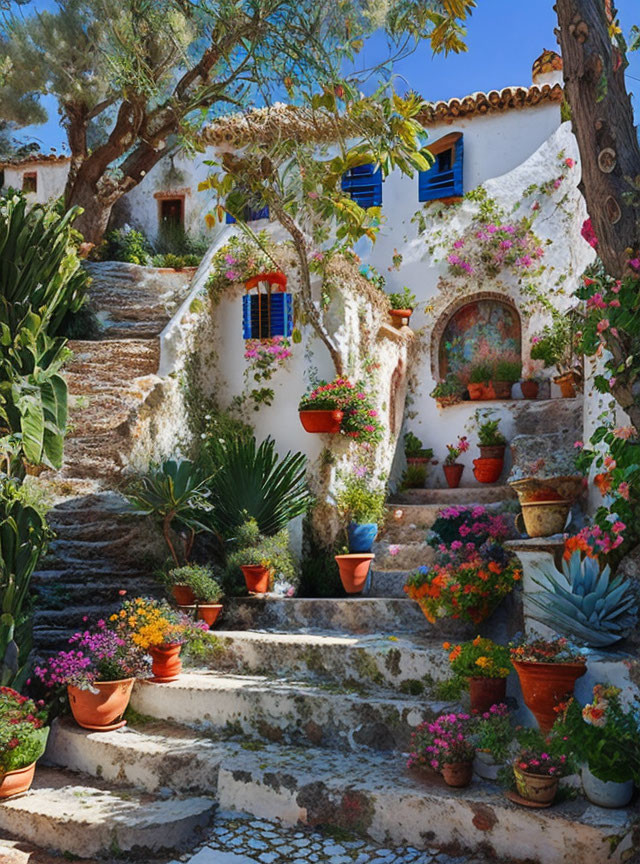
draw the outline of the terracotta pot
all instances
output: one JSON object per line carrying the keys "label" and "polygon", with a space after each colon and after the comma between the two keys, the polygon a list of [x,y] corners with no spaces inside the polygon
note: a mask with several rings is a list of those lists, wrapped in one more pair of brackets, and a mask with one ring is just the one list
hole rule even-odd
{"label": "terracotta pot", "polygon": [[490,383],[494,390],[495,398],[504,400],[511,399],[512,383],[507,381],[501,381],[495,380]]}
{"label": "terracotta pot", "polygon": [[497,396],[495,391],[493,382],[490,381],[483,384],[483,393],[482,398],[485,400],[496,400]]}
{"label": "terracotta pot", "polygon": [[403,327],[408,325],[412,314],[412,309],[391,309],[390,314],[393,326],[397,329],[401,329]]}
{"label": "terracotta pot", "polygon": [[464,465],[457,463],[450,465],[443,465],[443,469],[449,488],[458,488],[464,469]]}
{"label": "terracotta pot", "polygon": [[249,593],[268,593],[271,573],[269,568],[262,565],[242,565],[241,569],[245,578],[246,586]]}
{"label": "terracotta pot", "polygon": [[585,663],[553,663],[522,661],[512,661],[518,676],[525,704],[535,717],[541,731],[545,733],[551,729],[557,717],[554,707],[572,696],[576,680],[584,675],[587,667]]}
{"label": "terracotta pot", "polygon": [[36,762],[34,762],[23,768],[8,772],[0,776],[0,799],[5,799],[13,797],[26,792],[30,789],[35,775]]}
{"label": "terracotta pot", "polygon": [[353,594],[360,593],[364,587],[374,555],[373,553],[362,553],[360,554],[354,554],[336,555],[335,559],[338,564],[341,579],[345,592],[349,594]]}
{"label": "terracotta pot", "polygon": [[468,382],[467,389],[469,394],[470,400],[476,401],[484,398],[484,384],[480,383],[476,383]]}
{"label": "terracotta pot", "polygon": [[520,531],[525,530],[529,537],[546,537],[561,533],[564,529],[571,506],[571,502],[566,500],[552,500],[550,501],[532,501],[521,503],[522,512],[516,516],[516,526]]}
{"label": "terracotta pot", "polygon": [[171,644],[167,645],[162,645],[150,646],[149,650],[152,660],[152,672],[154,678],[150,679],[156,683],[165,683],[177,679],[182,669],[182,664],[179,656],[182,648],[182,644]]}
{"label": "terracotta pot", "polygon": [[479,445],[480,454],[482,459],[495,459],[504,460],[506,445]]}
{"label": "terracotta pot", "polygon": [[460,788],[468,786],[471,782],[473,774],[473,762],[462,762],[458,763],[443,764],[442,768],[442,775],[447,785]]}
{"label": "terracotta pot", "polygon": [[406,457],[407,465],[425,465],[430,463],[432,459],[425,457]]}
{"label": "terracotta pot", "polygon": [[193,590],[187,585],[177,584],[172,586],[172,594],[175,600],[178,605],[192,605],[195,601],[195,596]]}
{"label": "terracotta pot", "polygon": [[553,378],[554,382],[560,387],[563,398],[573,398],[576,396],[575,383],[573,372],[568,372]]}
{"label": "terracotta pot", "polygon": [[124,726],[126,721],[122,719],[129,702],[135,678],[128,678],[117,681],[103,682],[95,682],[92,687],[98,691],[95,693],[69,685],[67,689],[71,711],[75,720],[81,727],[96,731],[110,731]]}
{"label": "terracotta pot", "polygon": [[204,621],[209,627],[213,627],[223,608],[223,604],[197,604],[197,618]]}
{"label": "terracotta pot", "polygon": [[336,434],[340,432],[343,416],[343,412],[338,410],[314,410],[309,409],[299,411],[300,420],[305,431],[312,433]]}
{"label": "terracotta pot", "polygon": [[480,483],[493,483],[497,482],[502,472],[504,463],[502,459],[489,458],[489,459],[478,458],[473,461],[474,467],[473,471],[476,478]]}
{"label": "terracotta pot", "polygon": [[520,383],[522,394],[525,399],[536,399],[538,395],[539,389],[539,383],[534,380],[524,380]]}
{"label": "terracotta pot", "polygon": [[538,775],[523,771],[514,765],[513,769],[518,793],[522,798],[540,805],[548,805],[553,801],[556,795],[559,781],[557,777],[553,777]]}
{"label": "terracotta pot", "polygon": [[506,696],[506,678],[480,678],[469,678],[469,690],[471,706],[471,710],[481,713],[488,711],[490,707],[496,704],[504,703]]}

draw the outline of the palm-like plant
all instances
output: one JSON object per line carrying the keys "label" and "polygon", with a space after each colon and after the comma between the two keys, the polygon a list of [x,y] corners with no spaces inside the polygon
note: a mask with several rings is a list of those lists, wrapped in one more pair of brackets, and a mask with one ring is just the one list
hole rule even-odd
{"label": "palm-like plant", "polygon": [[549,563],[538,568],[541,578],[533,580],[544,590],[527,595],[527,602],[537,610],[533,617],[556,630],[576,639],[589,646],[600,647],[612,644],[625,637],[638,621],[638,600],[630,582],[622,576],[611,577],[611,570],[608,564],[602,570],[596,558],[582,558],[580,551],[575,551],[568,561],[563,561],[561,572]]}
{"label": "palm-like plant", "polygon": [[292,519],[306,512],[312,499],[306,480],[306,458],[305,454],[288,452],[281,459],[275,451],[275,440],[268,438],[258,446],[255,438],[240,437],[222,442],[209,454],[213,465],[217,464],[217,469],[208,482],[213,510],[213,519],[220,532],[229,537],[246,519],[255,519],[262,535],[271,536],[285,528]]}

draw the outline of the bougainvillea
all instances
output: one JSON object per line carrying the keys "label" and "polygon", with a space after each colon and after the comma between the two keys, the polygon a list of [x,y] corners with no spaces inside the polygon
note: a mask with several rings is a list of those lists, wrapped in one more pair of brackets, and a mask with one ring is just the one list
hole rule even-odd
{"label": "bougainvillea", "polygon": [[[286,366],[286,362],[292,355],[290,340],[282,336],[275,336],[267,339],[250,339],[245,341],[244,357],[247,362],[244,375],[246,381],[261,384],[270,381],[275,373]],[[247,396],[253,401],[254,410],[258,411],[261,405],[271,405],[275,396],[274,390],[269,387],[258,386],[250,389]]]}
{"label": "bougainvillea", "polygon": [[466,233],[455,241],[446,259],[451,273],[456,276],[469,275],[494,277],[504,270],[508,270],[519,277],[523,274],[535,274],[540,272],[544,249],[541,241],[531,229],[532,220],[528,217],[524,217],[519,220],[481,224],[474,222]]}

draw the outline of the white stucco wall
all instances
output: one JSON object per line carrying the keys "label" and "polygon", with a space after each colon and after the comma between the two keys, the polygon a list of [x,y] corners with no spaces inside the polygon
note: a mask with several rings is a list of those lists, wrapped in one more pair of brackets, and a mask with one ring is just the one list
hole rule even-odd
{"label": "white stucco wall", "polygon": [[24,173],[37,173],[37,193],[27,193],[28,200],[34,203],[45,203],[58,198],[63,194],[69,167],[69,161],[55,162],[28,163],[17,166],[8,166],[4,168],[4,188],[11,187],[22,191]]}

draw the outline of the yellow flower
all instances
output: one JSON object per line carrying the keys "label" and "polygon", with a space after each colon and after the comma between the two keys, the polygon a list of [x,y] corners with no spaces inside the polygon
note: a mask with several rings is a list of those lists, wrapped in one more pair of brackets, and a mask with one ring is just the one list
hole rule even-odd
{"label": "yellow flower", "polygon": [[484,669],[491,665],[491,660],[485,656],[480,656],[475,662],[475,664]]}

